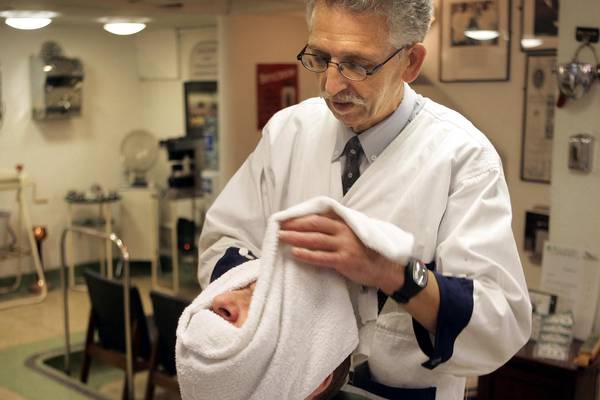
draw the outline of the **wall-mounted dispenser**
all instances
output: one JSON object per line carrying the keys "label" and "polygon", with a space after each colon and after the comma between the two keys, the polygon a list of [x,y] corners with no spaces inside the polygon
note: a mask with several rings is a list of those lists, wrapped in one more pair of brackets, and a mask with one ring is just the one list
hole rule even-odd
{"label": "wall-mounted dispenser", "polygon": [[30,57],[32,100],[32,115],[35,120],[61,119],[81,115],[83,72],[81,60],[74,58],[69,58],[63,55],[61,47],[56,42],[45,42],[39,54]]}
{"label": "wall-mounted dispenser", "polygon": [[569,139],[569,169],[576,170],[583,172],[590,172],[592,168],[594,137],[588,134],[577,134],[571,136]]}

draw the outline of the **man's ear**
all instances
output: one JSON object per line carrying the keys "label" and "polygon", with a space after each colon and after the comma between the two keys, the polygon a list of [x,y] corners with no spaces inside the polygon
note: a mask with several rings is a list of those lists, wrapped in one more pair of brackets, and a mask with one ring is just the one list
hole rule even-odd
{"label": "man's ear", "polygon": [[327,376],[324,380],[309,396],[306,400],[310,400],[314,398],[322,393],[328,388],[331,383],[333,377],[333,373]]}
{"label": "man's ear", "polygon": [[410,48],[408,56],[409,63],[404,72],[402,78],[405,82],[410,83],[414,81],[418,76],[421,70],[426,54],[426,49],[421,43],[417,43]]}

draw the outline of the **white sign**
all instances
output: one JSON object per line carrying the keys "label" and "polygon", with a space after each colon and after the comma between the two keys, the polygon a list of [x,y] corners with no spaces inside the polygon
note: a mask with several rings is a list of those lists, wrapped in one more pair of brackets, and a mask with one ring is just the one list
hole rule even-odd
{"label": "white sign", "polygon": [[545,242],[542,266],[541,290],[558,295],[557,312],[572,311],[574,316],[574,337],[584,341],[591,333],[600,289],[600,264],[597,257],[584,250]]}

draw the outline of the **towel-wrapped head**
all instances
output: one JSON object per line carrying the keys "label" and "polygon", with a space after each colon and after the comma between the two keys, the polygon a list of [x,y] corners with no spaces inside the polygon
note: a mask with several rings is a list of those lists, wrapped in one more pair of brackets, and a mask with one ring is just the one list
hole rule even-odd
{"label": "towel-wrapped head", "polygon": [[[341,365],[334,377],[341,385],[348,365],[344,362],[357,344],[356,324],[344,279],[332,272],[319,270],[307,265],[300,266],[280,258],[280,264],[273,274],[260,274],[264,260],[252,260],[229,271],[206,288],[183,313],[179,322],[176,348],[178,376],[182,397],[186,399],[260,399],[269,398],[306,399],[316,390],[336,385],[328,380],[329,375]],[[313,296],[309,285],[302,292],[301,285],[284,285],[283,281],[292,277],[296,281],[319,287],[321,293]],[[320,287],[323,280],[330,282],[334,287]]]}

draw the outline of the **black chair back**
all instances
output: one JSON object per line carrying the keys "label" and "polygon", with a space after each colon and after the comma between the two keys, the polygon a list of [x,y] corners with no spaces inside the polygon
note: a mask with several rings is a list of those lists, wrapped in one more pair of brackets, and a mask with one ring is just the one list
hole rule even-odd
{"label": "black chair back", "polygon": [[[124,301],[123,285],[121,281],[106,278],[92,271],[85,271],[84,276],[88,289],[89,296],[92,308],[92,312],[101,345],[105,348],[125,353]],[[132,324],[136,329],[139,340],[135,354],[145,359],[149,359],[151,347],[149,331],[138,288],[131,285],[130,292],[130,316]]]}
{"label": "black chair back", "polygon": [[169,375],[176,375],[175,356],[176,331],[179,318],[183,311],[190,303],[189,301],[176,297],[155,291],[151,291],[150,294],[153,306],[153,316],[158,335],[158,362]]}

